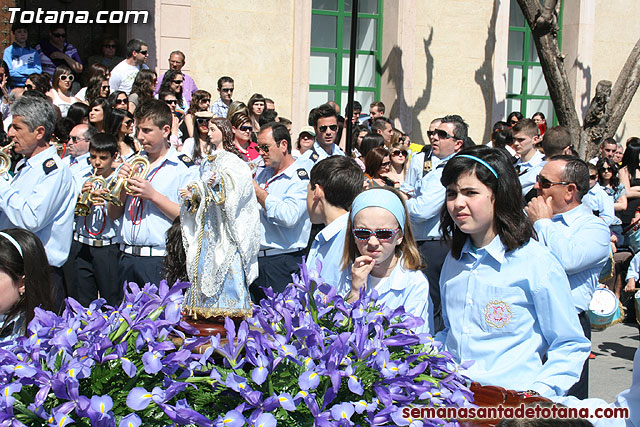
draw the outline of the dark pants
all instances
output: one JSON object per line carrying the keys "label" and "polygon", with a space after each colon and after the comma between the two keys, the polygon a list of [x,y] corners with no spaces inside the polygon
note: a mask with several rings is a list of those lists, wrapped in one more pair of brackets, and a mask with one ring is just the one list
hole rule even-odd
{"label": "dark pants", "polygon": [[64,300],[66,296],[64,285],[64,276],[63,271],[61,267],[56,267],[50,266],[50,276],[52,292],[53,302],[53,312],[60,314],[64,308]]}
{"label": "dark pants", "polygon": [[422,270],[429,282],[429,295],[433,304],[434,322],[434,333],[444,329],[444,324],[442,316],[442,312],[440,290],[439,281],[442,268],[445,259],[449,251],[448,245],[442,240],[429,240],[417,242],[422,260],[426,267]]}
{"label": "dark pants", "polygon": [[80,248],[80,244],[74,240],[72,240],[72,243],[67,261],[63,264],[62,269],[63,274],[64,278],[64,285],[66,292],[67,297],[71,297],[78,300],[78,295],[74,271],[74,262]]}
{"label": "dark pants", "polygon": [[121,290],[125,282],[134,282],[143,287],[146,283],[152,283],[158,285],[164,278],[163,256],[137,256],[125,253],[120,251],[118,284]]}
{"label": "dark pants", "polygon": [[299,265],[302,261],[302,257],[304,250],[294,252],[262,257],[258,257],[259,275],[257,279],[250,285],[250,291],[253,303],[258,304],[265,296],[262,287],[267,288],[271,287],[276,292],[282,292],[288,284],[292,282],[292,274],[298,273],[300,269]]}
{"label": "dark pants", "polygon": [[[588,356],[584,363],[581,375],[579,381],[570,388],[568,392],[568,396],[573,396],[579,399],[584,399],[588,398],[588,384],[589,362]],[[585,310],[578,315],[580,322],[582,328],[586,338],[591,342],[591,324]]]}
{"label": "dark pants", "polygon": [[75,287],[78,294],[78,300],[83,306],[88,307],[92,301],[98,298],[98,295],[106,300],[109,305],[116,307],[121,302],[123,295],[123,289],[122,284],[118,279],[119,256],[120,252],[117,244],[113,244],[101,247],[94,247],[74,240],[73,245],[78,245],[77,254],[73,264]]}

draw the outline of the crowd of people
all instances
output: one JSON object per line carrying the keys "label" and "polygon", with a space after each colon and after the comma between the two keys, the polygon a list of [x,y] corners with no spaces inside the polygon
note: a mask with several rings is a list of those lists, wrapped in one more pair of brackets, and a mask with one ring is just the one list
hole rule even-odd
{"label": "crowd of people", "polygon": [[[135,38],[127,43],[126,59],[114,60],[114,40],[105,40],[103,57],[88,66],[90,77],[83,91],[73,89],[84,67],[74,47],[64,42],[65,26],[52,25],[49,40],[34,49],[26,46],[27,27],[13,25],[14,44],[4,52],[3,113],[10,164],[0,181],[0,284],[1,333],[6,339],[23,334],[36,306],[60,312],[67,296],[87,305],[100,296],[113,306],[123,298],[123,282],[152,283],[218,276],[225,287],[217,290],[205,283],[187,299],[194,312],[209,313],[225,299],[252,299],[255,304],[268,295],[264,288],[283,291],[304,261],[350,302],[373,290],[385,306],[402,306],[423,321],[415,332],[430,332],[458,361],[475,360],[467,374],[476,381],[549,397],[571,395],[586,399],[591,326],[586,312],[606,263],[613,258],[611,288],[619,296],[636,288],[640,259],[620,250],[630,245],[622,231],[640,217],[640,138],[631,138],[624,149],[613,139],[604,140],[598,157],[587,163],[576,157],[567,128],[547,126],[542,112],[529,119],[516,112],[496,124],[489,143],[478,147],[469,137],[468,124],[456,113],[430,121],[426,146],[414,143],[385,116],[385,104],[373,102],[367,113],[354,101],[352,117],[343,118],[335,101],[313,108],[297,137],[291,134],[291,121],[277,115],[274,101],[256,92],[246,103],[233,99],[234,79],[224,75],[217,80],[217,100],[182,71],[186,56],[177,50],[169,55],[169,70],[159,78],[145,66],[149,45]],[[211,264],[192,263],[194,237],[184,227],[210,235],[206,248]],[[345,120],[353,121],[353,133],[346,136]],[[345,155],[348,137],[354,150]],[[206,225],[195,212],[206,212]],[[250,306],[242,303],[235,308],[243,312]]]}

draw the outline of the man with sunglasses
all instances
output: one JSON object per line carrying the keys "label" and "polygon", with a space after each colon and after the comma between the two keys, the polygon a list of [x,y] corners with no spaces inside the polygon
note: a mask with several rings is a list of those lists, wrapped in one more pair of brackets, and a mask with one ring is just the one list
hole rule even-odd
{"label": "man with sunglasses", "polygon": [[36,46],[36,50],[39,52],[42,66],[42,71],[52,76],[57,66],[65,64],[69,66],[77,76],[83,71],[83,65],[77,50],[72,44],[65,42],[67,34],[66,25],[57,23],[59,24],[52,24],[49,28],[49,35],[48,39],[43,40]]}
{"label": "man with sunglasses", "polygon": [[336,110],[328,103],[313,109],[309,115],[309,124],[314,127],[316,135],[316,139],[311,149],[302,154],[298,161],[309,174],[315,164],[322,159],[335,155],[345,155],[336,142],[338,127],[338,116]]}
{"label": "man with sunglasses", "polygon": [[24,87],[27,77],[33,73],[41,73],[42,69],[40,56],[37,50],[27,45],[28,33],[28,25],[15,21],[12,25],[11,30],[14,40],[14,42],[4,50],[3,59],[9,69],[9,76],[6,76],[11,87]]}
{"label": "man with sunglasses", "polygon": [[145,63],[149,55],[149,50],[147,43],[138,39],[131,39],[127,44],[127,58],[118,64],[111,72],[111,76],[109,80],[109,84],[112,92],[119,91],[123,91],[128,95],[131,91],[133,83],[139,71],[149,68]]}
{"label": "man with sunglasses", "polygon": [[261,287],[271,287],[277,292],[282,292],[291,280],[291,274],[299,271],[303,253],[309,239],[311,225],[306,205],[307,187],[309,175],[291,156],[291,138],[286,126],[273,121],[261,127],[258,136],[258,146],[266,167],[257,174],[253,184],[257,200],[260,207],[261,239],[258,260],[259,276],[249,288],[254,302],[258,303],[265,295]]}
{"label": "man with sunglasses", "polygon": [[234,90],[234,81],[232,77],[227,76],[223,76],[218,79],[217,84],[217,90],[219,93],[219,99],[212,103],[210,107],[210,111],[217,117],[227,118],[228,110],[231,103]]}
{"label": "man with sunglasses", "polygon": [[82,179],[87,173],[92,171],[93,168],[90,162],[89,155],[89,147],[90,139],[99,132],[94,126],[82,123],[74,127],[69,134],[68,150],[70,154],[62,159],[62,163],[69,168],[72,174],[76,188],[76,194],[80,193],[82,183]]}
{"label": "man with sunglasses", "polygon": [[432,285],[429,292],[434,306],[434,332],[441,330],[444,326],[442,319],[440,296],[439,279],[443,263],[449,250],[448,246],[443,242],[440,232],[440,211],[445,201],[447,191],[440,181],[444,167],[449,159],[459,151],[468,137],[468,124],[458,115],[447,115],[441,119],[440,123],[433,132],[431,162],[431,171],[425,175],[417,182],[413,196],[407,200],[406,204],[412,223],[415,237],[423,260],[427,267],[423,271]]}
{"label": "man with sunglasses", "polygon": [[[535,185],[538,195],[530,201],[525,210],[534,225],[539,241],[550,249],[563,266],[568,277],[575,309],[586,337],[590,340],[591,334],[590,323],[586,313],[593,294],[598,284],[598,277],[609,256],[610,246],[610,230],[603,220],[593,215],[592,211],[582,201],[589,188],[589,172],[586,162],[572,156],[562,155],[549,158],[539,174]],[[588,398],[588,358],[585,362],[580,380],[569,391],[569,395],[582,399]]]}
{"label": "man with sunglasses", "polygon": [[441,122],[441,118],[436,118],[431,121],[427,133],[430,144],[424,146],[421,151],[411,156],[409,166],[406,173],[404,182],[400,185],[400,190],[408,194],[413,194],[413,193],[418,182],[427,174],[433,170],[434,160],[437,162],[437,160],[432,158],[431,145],[436,138],[435,131]]}
{"label": "man with sunglasses", "polygon": [[[181,50],[177,50],[170,53],[170,56],[168,60],[169,64],[169,69],[179,71],[183,74],[182,94],[188,105],[191,103],[192,95],[198,89],[195,83],[195,81],[182,70],[185,64],[185,55]],[[158,94],[161,85],[164,78],[164,72],[157,80],[157,82],[154,94]]]}

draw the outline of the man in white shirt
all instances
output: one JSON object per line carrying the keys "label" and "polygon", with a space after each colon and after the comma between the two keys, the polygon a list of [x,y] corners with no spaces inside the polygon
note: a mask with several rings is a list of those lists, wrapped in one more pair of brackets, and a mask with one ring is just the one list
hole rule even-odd
{"label": "man in white shirt", "polygon": [[118,64],[111,72],[111,76],[109,82],[111,92],[120,90],[128,94],[131,92],[133,83],[139,71],[149,68],[145,63],[149,55],[148,46],[146,42],[138,39],[132,39],[127,44],[127,58]]}

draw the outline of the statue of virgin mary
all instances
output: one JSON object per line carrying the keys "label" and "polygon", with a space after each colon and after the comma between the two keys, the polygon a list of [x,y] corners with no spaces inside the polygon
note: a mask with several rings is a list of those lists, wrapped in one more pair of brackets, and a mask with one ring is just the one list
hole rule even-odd
{"label": "statue of virgin mary", "polygon": [[187,270],[191,285],[186,292],[184,307],[186,314],[195,319],[199,317],[250,317],[252,313],[248,287],[258,276],[257,256],[260,244],[260,227],[259,210],[252,181],[252,172],[248,165],[234,154],[222,149],[208,155],[200,167],[200,179],[190,183],[182,194],[183,198],[180,213],[183,242],[186,254]]}

